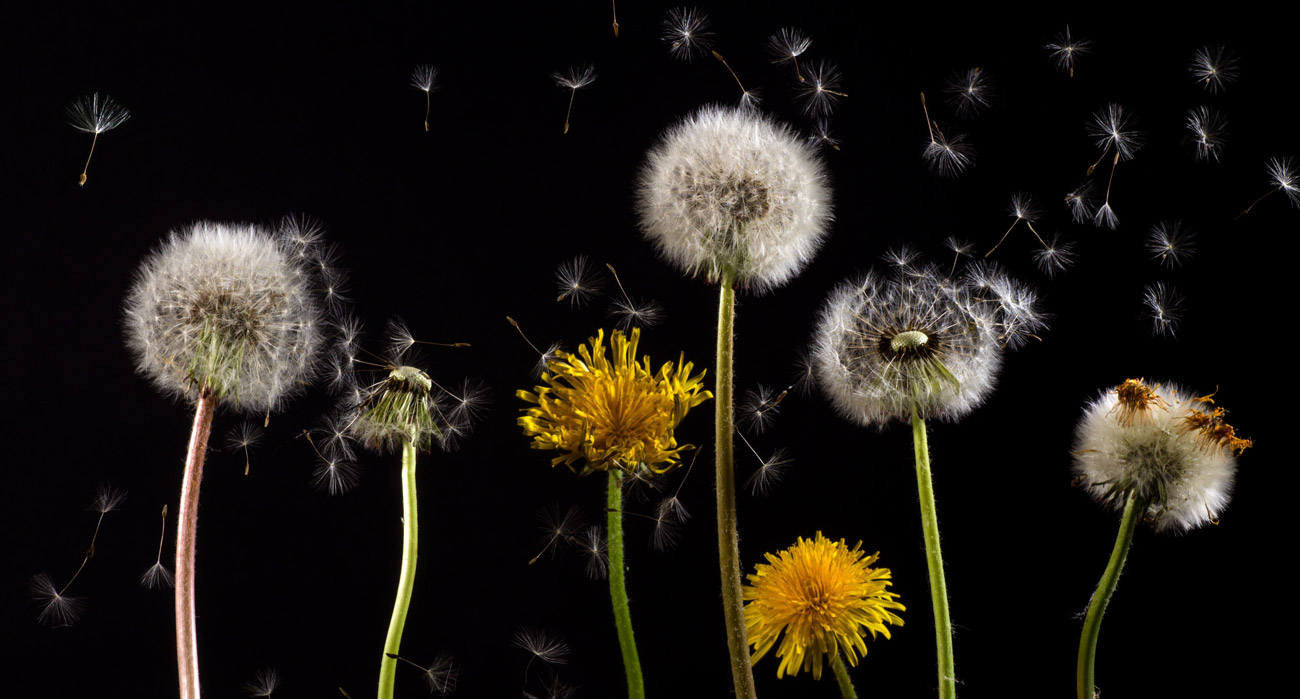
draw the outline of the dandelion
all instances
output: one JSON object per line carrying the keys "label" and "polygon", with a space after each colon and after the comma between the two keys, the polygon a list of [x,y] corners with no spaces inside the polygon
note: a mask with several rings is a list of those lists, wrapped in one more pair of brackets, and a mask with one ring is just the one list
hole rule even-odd
{"label": "dandelion", "polygon": [[747,390],[741,403],[740,420],[741,425],[760,434],[764,432],[780,409],[780,404],[789,393],[790,386],[778,394],[772,389],[759,383],[756,388]]}
{"label": "dandelion", "polygon": [[793,463],[793,459],[789,456],[787,450],[780,448],[776,449],[769,458],[762,458],[742,434],[742,440],[759,461],[759,467],[746,479],[745,486],[753,496],[767,496],[781,480],[787,467]]}
{"label": "dandelion", "polygon": [[233,450],[241,450],[245,458],[245,468],[244,475],[248,475],[251,465],[249,449],[260,441],[262,436],[262,430],[252,421],[246,420],[241,423],[239,427],[227,437],[227,447]]}
{"label": "dandelion", "polygon": [[799,81],[804,82],[805,78],[799,68],[798,57],[808,50],[813,41],[797,29],[793,28],[783,28],[767,39],[768,52],[773,56],[773,62],[778,64],[789,62],[793,64]]}
{"label": "dandelion", "polygon": [[84,607],[84,598],[66,595],[66,586],[61,589],[56,586],[50,576],[45,573],[39,573],[30,580],[29,587],[31,595],[42,608],[37,618],[40,623],[47,623],[56,628],[71,626],[79,620]]}
{"label": "dandelion", "polygon": [[1110,560],[1089,605],[1079,647],[1077,685],[1078,697],[1092,697],[1095,693],[1095,655],[1101,620],[1115,588],[1139,519],[1158,531],[1186,532],[1209,523],[1217,524],[1218,514],[1227,506],[1236,470],[1236,455],[1253,445],[1222,420],[1225,413],[1210,396],[1198,396],[1172,384],[1149,384],[1141,379],[1130,379],[1089,403],[1076,430],[1073,468],[1085,490],[1098,502],[1112,511],[1122,511],[1119,533]]}
{"label": "dandelion", "polygon": [[1184,302],[1183,295],[1174,287],[1161,282],[1147,285],[1144,290],[1143,301],[1146,316],[1150,319],[1153,334],[1159,336],[1175,336],[1177,328],[1181,321]]}
{"label": "dandelion", "polygon": [[1049,242],[1044,243],[1044,247],[1036,251],[1033,255],[1035,266],[1049,278],[1054,277],[1056,273],[1065,271],[1075,262],[1074,244],[1069,242],[1063,242],[1059,236],[1053,236]]}
{"label": "dandelion", "polygon": [[597,78],[593,65],[585,64],[581,66],[570,67],[567,71],[553,73],[552,78],[560,88],[570,89],[571,93],[565,120],[563,133],[567,134],[569,130],[571,113],[576,91],[591,84]]}
{"label": "dandelion", "polygon": [[524,685],[528,686],[528,673],[533,662],[538,660],[547,665],[561,665],[566,664],[571,650],[569,646],[563,639],[553,635],[546,631],[525,627],[516,631],[511,640],[511,645],[529,653],[530,657],[524,669]]}
{"label": "dandelion", "polygon": [[414,69],[411,78],[411,85],[426,94],[426,113],[424,119],[424,131],[429,132],[429,116],[431,108],[431,92],[436,89],[437,70],[434,66],[427,64],[420,64]]}
{"label": "dandelion", "polygon": [[930,119],[924,93],[921,93],[921,101],[926,120],[930,140],[923,152],[923,161],[937,174],[943,177],[956,177],[974,162],[975,152],[973,146],[966,142],[966,136],[962,134],[945,135],[938,123]]}
{"label": "dandelion", "polygon": [[174,582],[172,572],[161,563],[161,556],[166,530],[166,520],[168,512],[168,506],[164,505],[161,512],[161,522],[159,546],[155,564],[148,569],[140,578],[140,584],[147,589],[160,589],[164,587],[172,587]]}
{"label": "dandelion", "polygon": [[552,360],[556,358],[557,354],[561,349],[560,343],[553,343],[548,346],[546,350],[539,349],[528,337],[524,332],[518,322],[509,316],[506,317],[507,322],[513,326],[528,345],[539,355],[539,359],[534,365],[532,376],[537,377],[546,371],[547,367]]}
{"label": "dandelion", "polygon": [[1179,220],[1156,223],[1148,233],[1145,246],[1152,259],[1169,268],[1178,268],[1196,251],[1195,234],[1185,228]]}
{"label": "dandelion", "polygon": [[567,299],[572,307],[579,307],[594,298],[602,287],[604,283],[596,274],[586,255],[579,255],[568,262],[560,264],[556,272],[556,286],[559,293],[555,301],[559,302]]}
{"label": "dandelion", "polygon": [[890,422],[911,420],[920,502],[936,630],[940,697],[950,699],[955,695],[951,625],[934,500],[925,419],[957,420],[972,410],[991,392],[1004,347],[1015,347],[1044,325],[1034,293],[986,263],[968,267],[957,277],[944,275],[933,265],[915,263],[908,250],[892,254],[893,274],[870,273],[836,288],[821,313],[813,349],[820,385],[843,416],[862,425],[883,427]]}
{"label": "dandelion", "polygon": [[80,98],[69,105],[66,112],[69,123],[77,130],[93,134],[92,143],[88,157],[79,179],[79,185],[84,186],[87,180],[88,167],[100,134],[116,128],[129,119],[131,113],[108,95],[96,92]]}
{"label": "dandelion", "polygon": [[890,637],[888,625],[903,626],[903,620],[894,612],[906,610],[889,589],[892,577],[890,569],[871,567],[878,559],[878,554],[865,555],[860,542],[850,550],[843,539],[833,543],[819,531],[813,539],[799,537],[795,545],[774,555],[765,553],[767,564],[757,564],[745,590],[745,621],[754,650],[754,664],[775,647],[779,662],[777,677],[811,671],[816,680],[822,676],[823,660],[831,666],[843,686],[849,681],[840,654],[854,666],[867,652],[866,635]]}
{"label": "dandelion", "polygon": [[135,351],[137,369],[165,393],[195,403],[195,414],[183,481],[178,521],[175,575],[177,643],[181,698],[196,699],[199,695],[194,586],[198,495],[214,411],[219,404],[254,413],[269,413],[309,383],[317,368],[324,322],[313,272],[316,268],[312,232],[289,221],[277,236],[258,226],[202,222],[175,233],[143,261],[126,301],[126,342]]}
{"label": "dandelion", "polygon": [[1218,163],[1223,146],[1223,139],[1227,131],[1227,121],[1217,110],[1202,106],[1189,110],[1186,123],[1189,132],[1189,140],[1194,144],[1196,160],[1213,160]]}
{"label": "dandelion", "polygon": [[669,44],[671,55],[675,58],[689,61],[709,50],[712,44],[712,34],[709,30],[709,18],[697,8],[676,8],[669,11],[667,18],[662,23],[662,39]]}
{"label": "dandelion", "polygon": [[1236,80],[1239,74],[1237,67],[1237,58],[1222,45],[1203,47],[1195,51],[1188,67],[1190,73],[1195,81],[1203,84],[1206,89],[1213,93],[1217,93],[1225,89]]}
{"label": "dandelion", "polygon": [[270,698],[279,687],[280,681],[279,673],[274,669],[269,668],[264,670],[259,670],[255,675],[253,682],[244,685],[244,690],[250,697],[263,697]]}
{"label": "dandelion", "polygon": [[1085,181],[1067,195],[1065,202],[1075,223],[1085,223],[1093,217],[1095,211],[1094,207],[1095,203],[1094,192],[1095,185],[1089,181]]}
{"label": "dandelion", "polygon": [[1031,197],[1018,191],[1012,195],[1008,211],[1014,217],[1014,221],[994,247],[983,256],[988,257],[1004,242],[1011,232],[1020,222],[1024,221],[1026,225],[1044,247],[1048,246],[1033,227],[1032,223],[1041,212],[1035,205]]}
{"label": "dandelion", "polygon": [[987,74],[979,66],[953,76],[943,90],[949,94],[949,102],[961,117],[966,118],[974,117],[992,104],[993,86]]}
{"label": "dandelion", "polygon": [[743,110],[705,107],[671,129],[649,153],[639,181],[638,205],[642,231],[666,258],[684,272],[720,283],[715,415],[715,455],[720,574],[734,690],[740,699],[754,699],[755,689],[744,630],[735,500],[732,375],[734,338],[735,288],[737,284],[762,292],[782,285],[800,271],[820,246],[831,220],[830,193],[823,167],[808,144],[785,127]]}
{"label": "dandelion", "polygon": [[582,519],[577,507],[569,507],[565,512],[561,513],[558,507],[551,507],[539,514],[538,518],[546,535],[545,543],[541,551],[528,562],[530,566],[535,563],[549,551],[553,555],[564,545],[574,542],[578,531],[583,528]]}
{"label": "dandelion", "polygon": [[1092,44],[1091,40],[1079,39],[1074,39],[1067,24],[1064,31],[1056,37],[1055,41],[1046,45],[1044,49],[1048,51],[1053,61],[1063,70],[1067,71],[1070,78],[1074,77],[1076,57],[1090,52]]}
{"label": "dandelion", "polygon": [[611,357],[607,357],[603,329],[575,354],[559,352],[534,392],[519,390],[516,396],[535,407],[526,408],[517,423],[532,440],[531,448],[561,452],[550,460],[552,467],[562,464],[581,474],[608,470],[607,537],[602,545],[599,528],[589,529],[581,546],[589,557],[589,573],[602,573],[607,566],[616,625],[631,697],[644,697],[644,688],[631,622],[625,581],[622,524],[622,486],[624,474],[662,474],[680,465],[680,453],[694,447],[677,443],[675,429],[690,410],[713,396],[703,388],[704,373],[692,374],[693,364],[680,358],[675,368],[671,361],[653,371],[649,356],[637,357],[641,329],[635,327],[628,337],[616,329],[609,340]]}
{"label": "dandelion", "polygon": [[841,150],[839,146],[839,141],[832,136],[827,119],[822,118],[815,121],[813,128],[813,132],[809,137],[809,142],[818,145],[825,146],[837,151]]}
{"label": "dandelion", "polygon": [[613,301],[609,315],[618,319],[617,327],[625,332],[634,327],[653,327],[661,321],[663,316],[663,309],[658,303],[652,300],[633,300],[626,290],[616,270],[612,264],[607,263],[606,267],[610,272],[614,279],[622,297]]}
{"label": "dandelion", "polygon": [[800,86],[796,97],[803,102],[802,108],[805,113],[811,116],[827,116],[841,99],[849,96],[840,90],[841,75],[834,65],[820,60],[808,68],[808,79]]}
{"label": "dandelion", "polygon": [[1087,174],[1091,175],[1097,165],[1114,149],[1112,167],[1108,180],[1103,204],[1095,213],[1093,217],[1094,225],[1115,229],[1118,225],[1118,218],[1108,202],[1115,172],[1119,161],[1131,159],[1144,144],[1144,137],[1133,128],[1132,120],[1121,105],[1110,103],[1105,109],[1097,112],[1094,116],[1094,122],[1089,128],[1089,133],[1098,139],[1096,144],[1103,149],[1102,154],[1097,161],[1087,169]]}
{"label": "dandelion", "polygon": [[421,671],[425,683],[430,693],[445,696],[454,692],[459,674],[459,669],[455,666],[453,657],[445,653],[439,653],[428,667],[421,665],[399,655],[388,653],[386,657],[411,666]]}
{"label": "dandelion", "polygon": [[1258,203],[1268,196],[1279,191],[1284,192],[1292,205],[1300,208],[1300,180],[1296,176],[1292,158],[1288,157],[1272,158],[1267,162],[1267,170],[1274,188],[1262,195],[1235,218],[1239,219],[1248,215]]}

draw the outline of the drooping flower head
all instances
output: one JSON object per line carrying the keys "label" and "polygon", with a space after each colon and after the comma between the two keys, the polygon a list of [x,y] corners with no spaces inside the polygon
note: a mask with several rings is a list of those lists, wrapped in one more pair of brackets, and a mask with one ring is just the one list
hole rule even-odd
{"label": "drooping flower head", "polygon": [[643,232],[666,258],[689,275],[702,274],[712,283],[732,274],[736,283],[761,292],[783,284],[799,272],[810,260],[820,246],[831,220],[831,194],[824,169],[813,148],[789,129],[749,110],[712,106],[701,109],[667,131],[659,143],[650,150],[640,176],[637,205]]}
{"label": "drooping flower head", "polygon": [[256,412],[272,410],[284,399],[300,390],[315,371],[321,339],[322,314],[311,271],[316,262],[305,242],[276,235],[256,225],[200,222],[172,235],[143,261],[126,302],[126,340],[136,354],[137,368],[163,391],[192,400],[205,391],[223,403]]}
{"label": "drooping flower head", "polygon": [[778,678],[810,670],[816,679],[820,678],[824,660],[842,651],[852,665],[868,652],[864,634],[891,636],[887,624],[901,626],[904,622],[893,610],[906,610],[897,600],[898,594],[888,591],[892,575],[888,568],[872,568],[879,554],[865,555],[861,550],[861,541],[850,550],[843,539],[833,543],[818,531],[814,539],[799,538],[794,546],[775,555],[765,554],[768,564],[757,564],[744,591],[745,617],[749,640],[755,649],[752,660],[755,664],[781,640],[776,656],[781,659],[777,672]]}
{"label": "drooping flower head", "polygon": [[1141,379],[1131,379],[1108,391],[1088,405],[1076,432],[1074,470],[1091,497],[1112,510],[1123,510],[1129,494],[1136,494],[1142,516],[1156,531],[1188,531],[1213,521],[1228,504],[1236,468],[1235,456],[1253,443],[1236,435],[1234,428],[1223,420],[1226,411],[1214,405],[1211,396],[1198,396],[1172,384],[1150,384]]}
{"label": "drooping flower head", "polygon": [[637,359],[640,328],[633,328],[629,337],[615,329],[610,339],[611,357],[607,357],[603,329],[575,354],[557,350],[534,393],[520,390],[516,396],[537,406],[526,409],[517,422],[532,439],[532,448],[561,452],[552,459],[552,466],[563,464],[582,474],[618,468],[630,472],[643,467],[658,475],[680,465],[679,454],[694,446],[677,444],[675,429],[690,409],[713,397],[703,386],[704,371],[692,376],[693,364],[680,357],[676,367],[669,361],[654,372],[649,355]]}
{"label": "drooping flower head", "polygon": [[1043,324],[1034,293],[991,266],[975,265],[952,276],[930,264],[916,265],[906,252],[894,255],[895,270],[891,273],[872,272],[835,288],[823,309],[814,341],[813,354],[819,382],[841,414],[864,425],[882,426],[892,420],[910,421],[913,407],[921,418],[959,419],[981,403],[992,390],[1004,347],[1016,346]]}

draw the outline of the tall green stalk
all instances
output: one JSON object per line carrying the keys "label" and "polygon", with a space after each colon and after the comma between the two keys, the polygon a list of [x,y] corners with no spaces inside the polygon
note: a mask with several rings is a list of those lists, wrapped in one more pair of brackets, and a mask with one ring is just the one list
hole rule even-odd
{"label": "tall green stalk", "polygon": [[837,649],[830,659],[830,664],[834,672],[836,680],[841,692],[843,699],[857,699],[857,695],[843,661],[842,653]]}
{"label": "tall green stalk", "polygon": [[735,273],[727,270],[722,276],[720,287],[717,344],[715,403],[715,461],[720,570],[723,607],[735,693],[737,699],[756,699],[756,692],[744,617],[741,572],[738,545],[734,468],[733,348],[734,344]]}
{"label": "tall green stalk", "polygon": [[402,459],[403,534],[402,560],[398,587],[382,656],[378,688],[378,699],[393,699],[397,660],[394,656],[398,655],[405,622],[413,590],[418,552],[418,512],[416,486],[416,469],[417,451],[415,445],[409,440],[403,440]]}
{"label": "tall green stalk", "polygon": [[1115,589],[1132,541],[1139,513],[1144,509],[1137,504],[1137,496],[1134,490],[1127,497],[1116,542],[1107,566],[1089,605],[1081,637],[1077,665],[1077,699],[1093,699],[1095,692],[1095,656],[1102,617]]}
{"label": "tall green stalk", "polygon": [[621,486],[622,470],[610,468],[607,503],[607,549],[609,560],[609,583],[615,623],[626,674],[629,699],[644,699],[645,693],[642,673],[631,621],[628,596],[626,589],[622,524]]}
{"label": "tall green stalk", "polygon": [[949,611],[930,465],[926,424],[912,405],[912,423],[918,488],[935,626],[940,699],[952,699],[956,696],[952,628]]}

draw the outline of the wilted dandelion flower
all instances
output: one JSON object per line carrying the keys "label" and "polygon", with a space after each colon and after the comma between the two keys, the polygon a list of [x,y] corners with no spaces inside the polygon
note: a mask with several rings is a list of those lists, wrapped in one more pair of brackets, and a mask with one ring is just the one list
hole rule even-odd
{"label": "wilted dandelion flower", "polygon": [[126,302],[126,339],[136,354],[137,368],[165,392],[191,401],[208,394],[221,403],[252,412],[273,411],[288,397],[302,390],[316,368],[321,339],[322,317],[310,272],[286,241],[255,225],[200,222],[181,232],[175,232],[142,263]]}
{"label": "wilted dandelion flower", "polygon": [[1214,93],[1219,93],[1238,78],[1237,58],[1233,55],[1222,45],[1202,47],[1195,52],[1189,64],[1188,68],[1194,80],[1203,84],[1206,89]]}
{"label": "wilted dandelion flower", "polygon": [[692,446],[678,446],[674,431],[690,409],[713,397],[703,386],[704,372],[692,375],[693,364],[680,359],[675,369],[671,361],[652,371],[649,357],[636,358],[641,329],[633,328],[629,337],[616,330],[610,339],[611,358],[607,356],[603,329],[575,354],[559,350],[535,392],[517,391],[518,398],[533,404],[517,422],[532,439],[532,448],[562,452],[552,459],[552,466],[563,464],[583,473],[618,469],[630,472],[643,467],[660,474],[680,465],[679,454]]}
{"label": "wilted dandelion flower", "polygon": [[702,274],[711,282],[730,279],[761,292],[783,284],[799,272],[820,246],[831,219],[831,194],[821,162],[790,129],[748,111],[714,106],[703,108],[670,129],[649,153],[640,176],[637,206],[643,233],[654,242],[662,255],[688,274]]}
{"label": "wilted dandelion flower", "polygon": [[867,654],[866,635],[891,637],[887,625],[902,626],[904,621],[894,612],[906,610],[897,600],[898,594],[888,590],[892,577],[889,568],[872,568],[879,554],[866,555],[861,550],[861,541],[850,550],[843,539],[834,543],[818,532],[813,539],[799,538],[795,545],[776,554],[765,554],[768,564],[757,564],[744,591],[746,624],[754,653],[752,661],[756,663],[781,641],[775,655],[782,660],[777,670],[777,678],[809,670],[817,680],[821,677],[824,659],[833,664],[841,651],[854,667],[859,657]]}
{"label": "wilted dandelion flower", "polygon": [[910,421],[914,407],[921,418],[958,419],[980,404],[992,389],[1004,347],[1016,345],[1043,325],[1034,294],[993,267],[975,266],[962,271],[957,278],[947,277],[932,264],[914,266],[908,262],[893,274],[870,272],[854,281],[841,284],[832,293],[821,313],[813,349],[820,383],[840,413],[861,424],[883,426],[891,420]]}
{"label": "wilted dandelion flower", "polygon": [[131,113],[108,95],[101,95],[97,92],[79,99],[67,107],[68,123],[78,130],[93,134],[92,145],[84,168],[79,178],[79,184],[83,186],[86,182],[89,163],[92,157],[99,134],[114,129],[129,119]]}

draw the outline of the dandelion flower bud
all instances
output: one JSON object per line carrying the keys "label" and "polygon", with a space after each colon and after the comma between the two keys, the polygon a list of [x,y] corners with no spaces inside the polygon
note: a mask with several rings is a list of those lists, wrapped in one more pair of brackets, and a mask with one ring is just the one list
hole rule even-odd
{"label": "dandelion flower bud", "polygon": [[830,208],[831,194],[824,169],[811,147],[787,128],[749,110],[707,106],[671,128],[649,152],[640,176],[637,206],[643,233],[654,242],[661,254],[688,274],[702,274],[712,283],[727,276],[760,292],[784,284],[807,264],[821,244],[832,217]]}
{"label": "dandelion flower bud", "polygon": [[313,287],[308,258],[294,244],[254,225],[199,222],[182,232],[175,232],[143,261],[126,302],[126,339],[137,356],[137,368],[165,392],[194,401],[204,391],[223,403],[258,412],[274,409],[281,401],[299,390],[314,372],[321,343],[321,310]]}
{"label": "dandelion flower bud", "polygon": [[1004,346],[1017,344],[1023,336],[1043,326],[1033,293],[991,267],[979,265],[953,279],[932,265],[914,265],[902,252],[896,274],[871,273],[836,287],[823,309],[814,342],[814,360],[820,384],[842,414],[862,424],[882,426],[891,420],[910,421],[913,407],[921,418],[959,419],[983,402],[992,389]]}
{"label": "dandelion flower bud", "polygon": [[1208,407],[1214,402],[1208,396],[1198,397],[1173,384],[1150,385],[1139,379],[1131,379],[1105,393],[1088,405],[1076,430],[1074,470],[1091,496],[1104,506],[1120,512],[1130,494],[1135,494],[1143,519],[1157,531],[1189,531],[1214,521],[1229,502],[1236,468],[1235,454],[1252,445],[1250,441],[1237,437],[1232,427],[1223,421],[1224,409]]}

